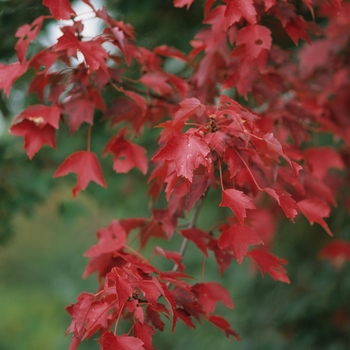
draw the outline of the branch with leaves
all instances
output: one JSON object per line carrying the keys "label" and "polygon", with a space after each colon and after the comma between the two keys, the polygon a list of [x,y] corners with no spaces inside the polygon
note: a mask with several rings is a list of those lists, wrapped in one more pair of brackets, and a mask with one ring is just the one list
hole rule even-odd
{"label": "branch with leaves", "polygon": [[[204,6],[203,27],[191,41],[192,50],[188,55],[164,44],[151,50],[138,46],[132,26],[109,16],[105,8],[96,9],[89,0],[83,0],[93,15],[104,23],[103,31],[94,38],[83,38],[84,22],[74,10],[68,0],[43,0],[52,16],[40,16],[31,24],[18,28],[16,49],[18,62],[0,66],[0,87],[8,97],[12,84],[29,69],[36,71],[28,92],[36,94],[41,103],[29,106],[14,119],[9,132],[24,137],[24,147],[30,159],[45,145],[56,148],[56,131],[66,124],[73,136],[84,122],[89,124],[86,150],[73,150],[52,176],[59,177],[72,173],[77,173],[77,182],[72,192],[74,198],[93,181],[103,187],[107,186],[99,160],[91,140],[91,133],[98,118],[116,131],[103,150],[103,154],[112,154],[114,171],[126,174],[136,166],[149,179],[150,217],[117,219],[97,233],[98,243],[87,250],[85,256],[90,259],[82,277],[97,273],[100,285],[96,293],[83,293],[66,309],[73,319],[67,331],[73,334],[70,350],[76,349],[82,341],[98,333],[101,349],[153,349],[151,336],[165,328],[164,319],[169,319],[173,331],[179,319],[190,328],[195,328],[195,322],[204,319],[220,329],[228,337],[241,338],[225,319],[214,313],[217,303],[234,308],[229,292],[217,282],[205,282],[204,267],[200,283],[188,284],[183,259],[188,242],[193,242],[205,258],[213,253],[221,275],[235,259],[239,265],[247,255],[252,264],[278,281],[291,283],[283,266],[288,262],[272,253],[274,232],[265,227],[275,227],[276,218],[284,216],[293,221],[300,212],[312,223],[319,223],[329,235],[334,235],[325,220],[342,187],[346,185],[346,177],[340,178],[336,186],[331,180],[330,168],[344,170],[349,159],[349,121],[344,116],[350,112],[347,98],[350,88],[349,52],[344,49],[350,41],[350,4],[338,1],[304,1],[300,10],[289,2],[264,1],[206,0]],[[210,231],[197,227],[196,220],[209,188],[221,195],[220,207],[229,207],[230,217]],[[62,34],[55,44],[27,58],[27,47],[37,36],[47,18],[71,22],[60,27]],[[266,17],[297,45],[302,40],[314,44],[303,46],[297,57],[273,41],[273,26],[268,27]],[[143,256],[143,248],[155,238],[172,239],[175,234],[183,237],[179,253],[156,246],[150,259]],[[156,126],[162,129],[158,139],[158,150],[152,155],[133,138]],[[329,132],[342,141],[342,153],[331,147],[313,145],[310,140],[315,132]],[[166,59],[182,60],[191,73],[186,76],[173,75],[163,67]],[[345,260],[349,260],[348,243],[341,241],[322,251],[323,256],[333,259],[345,252]],[[174,267],[169,271],[150,263],[154,254],[170,260]],[[328,21],[325,27],[304,20],[305,13],[326,17]],[[131,323],[128,334],[117,335],[120,320]],[[174,0],[174,7],[190,7],[194,0]],[[188,228],[180,229],[180,221],[192,214]],[[166,207],[158,205],[162,196],[168,201]],[[128,76],[129,72],[139,75],[136,79]],[[134,248],[133,243],[138,240],[140,247]]]}

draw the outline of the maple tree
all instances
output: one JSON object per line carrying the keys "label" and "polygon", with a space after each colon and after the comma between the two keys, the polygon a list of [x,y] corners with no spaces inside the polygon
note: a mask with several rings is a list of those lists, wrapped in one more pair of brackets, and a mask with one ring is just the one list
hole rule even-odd
{"label": "maple tree", "polygon": [[[293,2],[268,0],[206,0],[203,4],[203,26],[190,43],[193,49],[189,54],[164,44],[151,49],[138,46],[133,26],[110,16],[104,7],[98,9],[88,0],[83,0],[93,15],[104,23],[103,32],[92,38],[83,37],[84,21],[67,0],[43,0],[51,15],[43,15],[18,29],[16,49],[18,62],[0,66],[0,87],[8,97],[15,81],[29,70],[36,72],[28,91],[36,95],[39,102],[26,108],[12,122],[10,133],[24,138],[24,147],[30,160],[45,145],[57,149],[56,133],[59,128],[68,128],[72,136],[87,123],[87,149],[73,150],[52,176],[65,176],[72,172],[77,174],[77,182],[71,193],[75,197],[93,181],[103,187],[107,186],[98,157],[112,154],[115,173],[127,173],[134,168],[140,169],[148,185],[150,217],[119,218],[97,232],[98,243],[85,252],[88,262],[83,278],[97,272],[100,285],[95,294],[83,292],[67,310],[72,320],[67,332],[72,333],[71,350],[76,349],[83,340],[98,334],[101,349],[153,349],[152,336],[165,328],[164,318],[170,320],[172,331],[181,320],[190,328],[196,328],[196,321],[205,320],[220,329],[228,338],[241,339],[227,320],[215,313],[217,302],[233,309],[230,292],[217,282],[205,281],[204,260],[213,253],[221,275],[235,259],[239,265],[247,257],[255,268],[281,282],[290,283],[285,266],[287,260],[272,253],[274,232],[263,226],[275,227],[275,221],[282,215],[293,222],[299,213],[310,222],[320,224],[328,235],[334,236],[325,219],[337,202],[349,206],[346,169],[349,162],[349,132],[350,50],[350,3],[337,0],[304,0],[298,8]],[[227,207],[230,214],[226,220],[204,230],[197,226],[197,218],[209,190],[221,195],[220,207]],[[36,39],[45,20],[70,21],[60,27],[62,34],[54,44],[31,55],[27,54],[29,45]],[[203,270],[200,282],[192,283],[182,259],[189,241],[203,254]],[[320,257],[329,259],[339,269],[350,257],[348,242],[337,238],[321,249]],[[97,122],[105,123],[115,134],[106,143],[101,155],[95,153],[91,135]],[[149,257],[142,254],[153,238],[171,240],[175,234],[182,237],[182,246],[171,251],[155,245]],[[151,155],[136,139],[155,127],[161,129],[157,141],[158,149]],[[187,68],[181,75],[164,68],[168,59],[181,61]],[[321,133],[330,133],[334,139],[333,145],[317,144],[313,139]],[[151,262],[156,255],[172,262],[170,271]],[[121,319],[131,323],[128,334],[117,334]],[[195,0],[173,0],[174,8],[190,7]],[[302,49],[284,48],[286,37]]]}

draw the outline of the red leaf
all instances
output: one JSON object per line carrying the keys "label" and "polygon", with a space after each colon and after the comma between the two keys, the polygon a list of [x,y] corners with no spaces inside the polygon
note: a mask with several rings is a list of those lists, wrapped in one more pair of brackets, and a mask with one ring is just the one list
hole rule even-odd
{"label": "red leaf", "polygon": [[311,224],[311,225],[315,222],[319,223],[326,231],[330,236],[334,236],[333,235],[327,224],[323,219],[325,217],[329,217],[330,213],[330,208],[328,204],[324,201],[319,199],[305,199],[297,203],[299,210],[304,214]]}
{"label": "red leaf", "polygon": [[70,130],[71,134],[75,133],[82,123],[85,122],[91,125],[93,124],[94,108],[94,104],[90,101],[86,99],[82,98],[69,99],[64,105],[64,111],[68,116],[68,123]]}
{"label": "red leaf", "polygon": [[59,107],[55,106],[36,105],[32,105],[23,111],[14,119],[13,124],[19,123],[25,119],[30,121],[34,123],[39,129],[46,125],[50,125],[56,129],[58,129],[59,125],[60,116],[61,110]]}
{"label": "red leaf", "polygon": [[271,31],[267,27],[256,24],[252,24],[247,26],[240,29],[237,35],[236,42],[237,45],[245,45],[248,56],[252,59],[257,58],[263,49],[270,50],[272,42]]}
{"label": "red leaf", "polygon": [[248,256],[253,259],[260,269],[263,276],[267,271],[273,279],[290,284],[290,281],[286,273],[286,270],[280,265],[287,264],[287,261],[276,256],[270,253],[260,249],[255,249],[247,253],[247,257]]}
{"label": "red leaf", "polygon": [[202,251],[205,256],[208,256],[207,248],[208,240],[211,238],[209,234],[202,230],[197,228],[192,228],[190,229],[185,229],[180,231],[181,235],[195,243],[196,246]]}
{"label": "red leaf", "polygon": [[175,125],[179,125],[180,123],[181,127],[191,116],[195,114],[199,116],[203,114],[206,108],[205,107],[198,99],[194,98],[188,98],[179,103],[180,107],[180,108],[175,114],[174,119],[174,123]]}
{"label": "red leaf", "polygon": [[256,208],[252,201],[252,199],[246,195],[241,191],[233,189],[227,189],[222,192],[222,200],[220,204],[223,207],[228,206],[236,216],[243,225],[244,219],[246,216],[246,209],[254,209]]}
{"label": "red leaf", "polygon": [[44,144],[46,144],[55,149],[56,149],[56,145],[55,130],[52,126],[47,124],[39,128],[34,122],[26,119],[21,122],[17,124],[12,125],[9,130],[11,134],[24,137],[24,147],[30,160],[31,160]]}
{"label": "red leaf", "polygon": [[224,0],[224,2],[227,2],[226,8],[225,10],[226,28],[230,27],[233,23],[239,22],[242,17],[247,20],[251,24],[256,24],[256,11],[252,0]]}
{"label": "red leaf", "polygon": [[76,14],[72,8],[70,2],[67,0],[43,0],[43,5],[49,8],[50,11],[54,18],[58,20],[62,19],[64,20],[70,20],[72,15],[76,16]]}
{"label": "red leaf", "polygon": [[266,188],[263,190],[276,200],[283,210],[288,218],[292,221],[294,222],[294,218],[298,213],[298,206],[294,199],[292,198],[290,194],[284,191],[280,190],[275,190],[271,188]]}
{"label": "red leaf", "polygon": [[147,173],[148,166],[148,162],[146,152],[144,148],[138,145],[132,143],[128,141],[124,137],[127,131],[126,129],[122,129],[117,135],[113,136],[111,140],[107,144],[104,149],[103,153],[111,152],[114,156],[113,169],[118,173],[126,173],[130,171],[134,166],[140,169],[143,174]]}
{"label": "red leaf", "polygon": [[104,254],[113,252],[119,250],[124,247],[125,241],[126,243],[127,234],[123,227],[120,224],[118,220],[113,220],[111,224],[107,228],[103,228],[98,231],[97,234],[99,242],[95,245],[89,248],[84,254],[84,256],[89,257],[95,257]]}
{"label": "red leaf", "polygon": [[161,95],[165,95],[171,93],[174,89],[169,85],[168,81],[168,77],[163,73],[157,72],[153,72],[155,73],[147,73],[143,75],[140,79],[141,82],[145,85],[149,87],[157,93]]}
{"label": "red leaf", "polygon": [[204,283],[195,284],[192,289],[197,295],[198,301],[203,307],[205,311],[206,316],[209,316],[215,309],[217,302],[222,301],[225,306],[229,308],[233,308],[234,306],[231,298],[227,290],[223,286],[218,283],[214,282],[208,282]]}
{"label": "red leaf", "polygon": [[182,176],[186,178],[192,183],[194,169],[195,170],[201,164],[210,169],[211,161],[208,155],[210,150],[203,138],[197,134],[188,134],[174,133],[173,136],[161,150],[156,153],[152,160],[166,160],[174,163],[177,175],[178,176]]}
{"label": "red leaf", "polygon": [[189,8],[194,1],[195,0],[174,0],[174,7],[182,8],[181,7],[187,6],[187,9],[189,9]]}
{"label": "red leaf", "polygon": [[22,64],[19,62],[15,62],[17,63],[12,63],[8,65],[4,65],[0,63],[0,89],[3,89],[6,96],[9,97],[9,93],[12,86],[15,80],[16,80],[27,71],[27,64]]}
{"label": "red leaf", "polygon": [[221,317],[217,315],[212,315],[208,320],[225,333],[225,334],[228,339],[230,335],[234,337],[237,340],[241,340],[241,339],[238,333],[230,328],[230,326],[229,322],[222,317]]}
{"label": "red leaf", "polygon": [[233,252],[239,264],[241,264],[245,255],[246,255],[249,247],[249,245],[253,245],[264,244],[260,237],[253,228],[246,226],[233,226],[223,232],[220,237],[218,244],[219,248],[224,248],[230,245]]}
{"label": "red leaf", "polygon": [[72,192],[74,198],[81,190],[85,190],[91,180],[103,187],[107,187],[97,156],[93,153],[88,151],[79,151],[68,156],[65,160],[59,167],[54,174],[54,178],[67,175],[69,173],[73,172],[77,174],[77,183],[75,187]]}
{"label": "red leaf", "polygon": [[113,333],[109,332],[103,334],[102,339],[102,350],[146,350],[143,346],[144,342],[137,338],[130,336],[123,335],[119,336],[115,336]]}
{"label": "red leaf", "polygon": [[319,257],[322,259],[329,259],[332,264],[335,268],[339,269],[346,263],[344,262],[350,261],[350,243],[347,241],[338,239],[326,244],[319,253]]}
{"label": "red leaf", "polygon": [[156,349],[152,346],[152,337],[155,333],[155,331],[153,327],[147,324],[142,324],[138,322],[136,322],[134,326],[134,335],[144,343],[143,345],[145,349],[146,350],[152,350]]}
{"label": "red leaf", "polygon": [[311,168],[311,174],[316,177],[322,180],[325,176],[329,168],[336,168],[341,170],[344,169],[344,163],[341,157],[337,151],[333,148],[329,147],[319,147],[315,148],[310,148],[306,149],[305,154],[305,158],[307,162]]}
{"label": "red leaf", "polygon": [[185,267],[181,262],[182,258],[182,254],[181,256],[178,252],[168,251],[170,250],[165,250],[162,248],[158,246],[155,246],[153,250],[155,254],[157,254],[162,256],[169,260],[172,260],[179,268],[181,272],[183,272]]}
{"label": "red leaf", "polygon": [[88,315],[89,311],[94,299],[94,294],[84,292],[79,295],[76,303],[69,306],[66,309],[73,319],[67,331],[74,333],[77,338],[83,338],[85,331],[85,325]]}
{"label": "red leaf", "polygon": [[30,41],[35,40],[39,31],[40,31],[42,24],[43,24],[44,16],[41,16],[36,19],[35,19],[31,25],[27,24],[22,25],[24,26],[19,27],[15,35],[19,39],[16,44],[15,47],[17,54],[17,56],[20,62],[24,62],[26,59],[25,55]]}

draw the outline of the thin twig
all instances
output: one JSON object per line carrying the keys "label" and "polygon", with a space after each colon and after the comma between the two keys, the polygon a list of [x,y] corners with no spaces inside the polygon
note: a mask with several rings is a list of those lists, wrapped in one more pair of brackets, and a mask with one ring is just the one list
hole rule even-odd
{"label": "thin twig", "polygon": [[[189,229],[194,227],[200,211],[200,209],[203,203],[204,199],[204,197],[203,197],[199,199],[197,206],[191,219],[189,223],[187,228]],[[188,239],[186,238],[184,238],[181,245],[179,252],[179,253],[183,257],[188,243]],[[175,264],[172,271],[176,272],[177,271],[179,267],[178,264]]]}

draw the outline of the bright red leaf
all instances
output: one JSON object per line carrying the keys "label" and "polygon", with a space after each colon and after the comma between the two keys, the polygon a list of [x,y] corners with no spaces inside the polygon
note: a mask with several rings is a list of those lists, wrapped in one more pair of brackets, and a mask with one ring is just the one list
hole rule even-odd
{"label": "bright red leaf", "polygon": [[208,155],[210,151],[209,148],[203,138],[197,134],[187,134],[175,133],[174,135],[161,150],[160,149],[152,159],[156,161],[165,160],[174,163],[177,175],[182,176],[192,182],[194,170],[198,168],[200,164],[210,169],[211,161]]}
{"label": "bright red leaf", "polygon": [[229,336],[233,336],[236,340],[241,340],[241,339],[239,335],[236,331],[232,330],[228,321],[224,319],[224,318],[217,315],[212,315],[208,320],[225,333],[226,337],[229,338]]}
{"label": "bright red leaf", "polygon": [[112,333],[108,332],[103,334],[102,339],[102,350],[146,350],[143,346],[143,341],[142,341],[138,338],[137,338],[130,336],[123,335],[119,336],[116,336]]}
{"label": "bright red leaf", "polygon": [[6,96],[9,97],[10,90],[15,80],[16,80],[26,72],[27,68],[27,64],[25,63],[21,64],[20,62],[15,62],[17,63],[12,63],[8,65],[4,65],[0,62],[0,89],[3,89]]}
{"label": "bright red leaf", "polygon": [[316,222],[321,225],[330,236],[334,236],[333,235],[327,224],[323,218],[325,217],[329,217],[330,213],[330,208],[328,204],[324,201],[319,199],[305,199],[297,203],[299,209],[305,216],[309,221],[312,225],[315,221]]}
{"label": "bright red leaf", "polygon": [[43,0],[43,4],[48,7],[51,13],[55,19],[60,20],[66,20],[71,19],[71,15],[76,15],[70,4],[69,0]]}
{"label": "bright red leaf", "polygon": [[240,21],[241,17],[242,18],[246,19],[249,23],[254,24],[256,23],[256,11],[254,5],[253,0],[224,0],[224,2],[227,2],[225,13],[226,24],[226,28],[230,27],[233,24]]}
{"label": "bright red leaf", "polygon": [[287,264],[287,261],[276,256],[266,251],[259,249],[254,249],[247,253],[247,257],[248,256],[253,259],[261,271],[263,276],[267,272],[275,280],[281,281],[289,284],[290,282],[285,269],[280,265]]}
{"label": "bright red leaf", "polygon": [[81,190],[85,190],[91,180],[103,187],[107,187],[106,183],[104,179],[100,165],[97,157],[94,153],[87,151],[79,151],[68,156],[65,160],[59,167],[54,174],[54,178],[67,175],[69,173],[73,172],[77,174],[77,182],[76,186],[71,190],[74,198]]}
{"label": "bright red leaf", "polygon": [[247,252],[250,245],[255,245],[264,244],[262,240],[253,228],[246,226],[232,226],[221,234],[218,244],[220,248],[224,248],[230,246],[238,263],[241,264]]}
{"label": "bright red leaf", "polygon": [[263,190],[276,200],[281,207],[285,213],[285,214],[290,220],[294,222],[294,218],[298,213],[298,206],[296,202],[291,196],[290,194],[286,192],[281,190],[277,190],[270,188],[266,188]]}
{"label": "bright red leaf", "polygon": [[241,223],[243,223],[246,216],[246,209],[254,209],[256,208],[252,201],[252,199],[246,195],[241,191],[233,189],[227,189],[222,192],[222,200],[220,206],[224,207],[228,206],[236,216]]}

